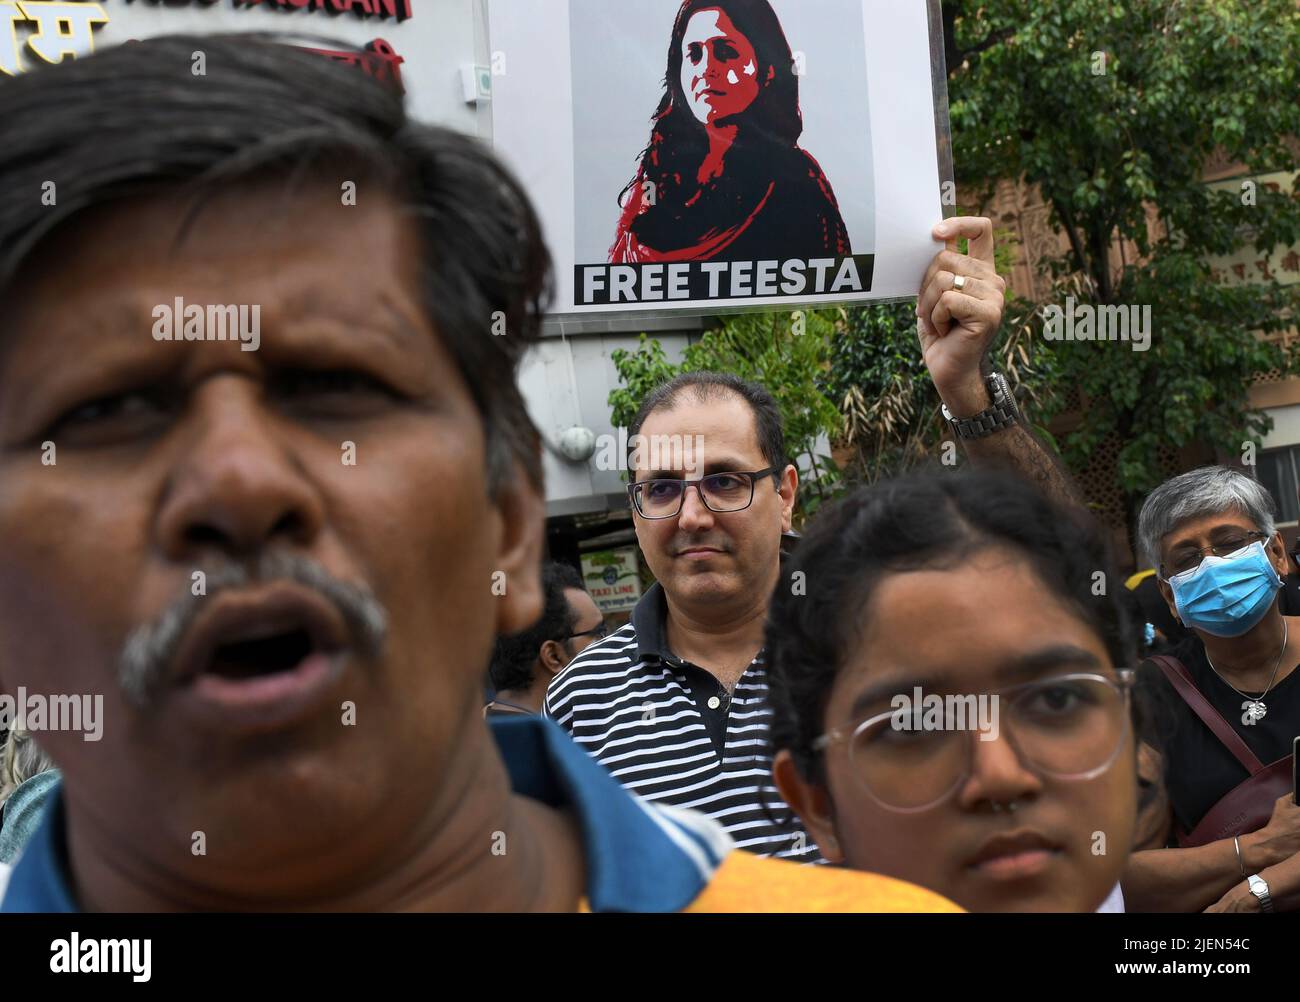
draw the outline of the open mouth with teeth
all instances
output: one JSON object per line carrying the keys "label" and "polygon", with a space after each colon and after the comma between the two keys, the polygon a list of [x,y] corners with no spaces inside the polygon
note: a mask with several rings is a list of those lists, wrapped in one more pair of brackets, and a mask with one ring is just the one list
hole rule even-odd
{"label": "open mouth with teeth", "polygon": [[307,629],[295,628],[256,638],[241,640],[217,646],[202,674],[216,675],[234,681],[250,679],[292,671],[313,654],[320,653],[321,649]]}

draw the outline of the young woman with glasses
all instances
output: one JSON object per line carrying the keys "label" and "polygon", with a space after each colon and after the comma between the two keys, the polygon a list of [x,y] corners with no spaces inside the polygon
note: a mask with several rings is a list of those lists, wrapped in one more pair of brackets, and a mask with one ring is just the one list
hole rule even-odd
{"label": "young woman with glasses", "polygon": [[934,890],[971,911],[1093,911],[1121,909],[1118,881],[1131,848],[1139,804],[1131,667],[1137,652],[1116,594],[1123,582],[1110,572],[1102,536],[1085,515],[1056,509],[1023,482],[992,474],[913,476],[859,491],[819,516],[791,560],[774,597],[768,625],[776,784],[831,862],[906,879]]}

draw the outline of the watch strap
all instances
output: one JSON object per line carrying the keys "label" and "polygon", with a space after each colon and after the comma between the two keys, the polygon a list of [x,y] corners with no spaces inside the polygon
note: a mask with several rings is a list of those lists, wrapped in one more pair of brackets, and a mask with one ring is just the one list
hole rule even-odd
{"label": "watch strap", "polygon": [[1019,422],[1019,413],[1005,380],[995,374],[989,377],[986,384],[993,403],[990,407],[969,418],[955,418],[945,404],[941,410],[960,439],[981,439]]}

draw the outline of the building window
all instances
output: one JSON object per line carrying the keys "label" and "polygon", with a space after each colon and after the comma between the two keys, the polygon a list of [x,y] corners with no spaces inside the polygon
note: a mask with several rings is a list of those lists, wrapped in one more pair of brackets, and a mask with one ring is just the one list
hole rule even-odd
{"label": "building window", "polygon": [[1265,451],[1260,454],[1257,467],[1257,478],[1271,493],[1277,506],[1280,523],[1292,523],[1300,521],[1300,501],[1297,496],[1300,466],[1300,444],[1279,449]]}

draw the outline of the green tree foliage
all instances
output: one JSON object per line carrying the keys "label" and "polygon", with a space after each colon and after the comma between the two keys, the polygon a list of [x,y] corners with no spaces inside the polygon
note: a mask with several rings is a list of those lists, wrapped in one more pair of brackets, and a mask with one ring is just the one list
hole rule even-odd
{"label": "green tree foliage", "polygon": [[855,481],[871,482],[901,472],[925,460],[937,446],[942,430],[938,399],[918,348],[915,307],[911,303],[873,305],[848,311],[845,333],[831,344],[831,364],[823,381],[829,396],[837,402],[844,419],[841,443],[852,451],[846,473]]}
{"label": "green tree foliage", "polygon": [[[845,474],[849,481],[870,483],[946,457],[939,451],[951,434],[940,410],[941,402],[919,351],[914,303],[876,304],[847,310],[844,333],[831,343],[831,363],[824,379],[828,394],[838,403],[844,420],[840,445],[849,451]],[[1032,365],[1029,349],[1033,328],[1033,304],[1009,299],[998,339],[992,347],[995,364],[1007,375],[1031,420],[1048,411],[1054,385],[1050,359],[1042,358]],[[1000,275],[1009,276],[1011,264],[1009,235],[1001,232],[994,260]],[[1044,428],[1037,431],[1052,444]],[[955,461],[961,454],[956,450],[950,454]]]}
{"label": "green tree foliage", "polygon": [[[1253,245],[1262,261],[1274,247],[1300,243],[1300,194],[1293,190],[1216,191],[1201,182],[1203,165],[1218,152],[1256,173],[1296,169],[1300,116],[1300,16],[1293,0],[1123,0],[1060,0],[1038,5],[1013,0],[944,0],[944,15],[955,160],[961,181],[977,185],[1021,177],[1040,189],[1051,210],[1051,223],[1068,237],[1069,251],[1047,262],[1057,306],[1072,291],[1082,303],[1152,307],[1153,345],[1144,353],[1118,343],[1031,340],[1033,368],[1054,384],[1043,396],[1049,408],[1063,403],[1065,389],[1078,387],[1087,403],[1084,421],[1063,440],[1067,460],[1077,469],[1106,437],[1116,432],[1123,443],[1117,471],[1131,508],[1163,477],[1156,458],[1158,445],[1209,444],[1231,456],[1268,431],[1268,419],[1250,408],[1247,393],[1257,375],[1291,364],[1280,349],[1255,337],[1291,327],[1300,297],[1274,282],[1228,288],[1214,284],[1207,259]],[[1138,248],[1137,260],[1112,260],[1120,238]],[[1041,335],[1041,315],[1030,322]]]}
{"label": "green tree foliage", "polygon": [[761,383],[776,399],[784,420],[788,452],[802,471],[799,514],[806,517],[838,491],[841,473],[819,441],[837,441],[843,423],[835,400],[829,396],[823,383],[836,330],[845,324],[845,313],[839,310],[747,313],[725,317],[685,350],[681,365],[669,363],[659,342],[642,335],[637,351],[616,350],[611,356],[623,384],[608,395],[615,427],[629,427],[643,399],[657,386],[682,372],[704,370],[727,372]]}

